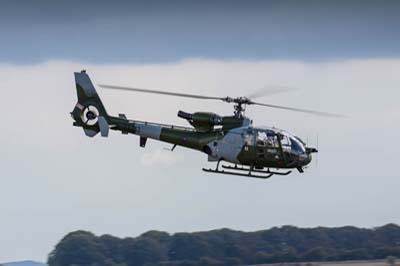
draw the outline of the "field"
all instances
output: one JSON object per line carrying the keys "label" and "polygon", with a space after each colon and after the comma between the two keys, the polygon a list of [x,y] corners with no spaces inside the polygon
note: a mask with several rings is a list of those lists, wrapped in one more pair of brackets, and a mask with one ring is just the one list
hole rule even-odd
{"label": "field", "polygon": [[[314,262],[292,263],[286,263],[264,264],[259,264],[256,266],[263,266],[261,265],[270,266],[284,266],[282,265],[289,266],[341,266],[389,266],[389,265],[386,260],[362,260],[360,261],[343,261],[321,262]],[[396,262],[397,263],[392,266],[400,266],[400,261],[396,261]]]}

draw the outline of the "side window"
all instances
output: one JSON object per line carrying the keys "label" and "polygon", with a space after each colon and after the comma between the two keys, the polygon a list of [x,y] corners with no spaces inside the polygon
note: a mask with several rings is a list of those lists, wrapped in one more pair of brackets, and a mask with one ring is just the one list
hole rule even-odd
{"label": "side window", "polygon": [[284,135],[281,140],[282,147],[283,146],[290,146],[290,141],[288,137]]}
{"label": "side window", "polygon": [[253,146],[254,144],[254,135],[252,130],[248,130],[244,133],[244,137],[245,145],[249,146]]}
{"label": "side window", "polygon": [[267,131],[267,137],[266,141],[267,147],[277,148],[279,147],[279,143],[277,137],[277,135],[275,133]]}
{"label": "side window", "polygon": [[257,131],[257,146],[266,146],[267,138],[267,134],[263,131]]}

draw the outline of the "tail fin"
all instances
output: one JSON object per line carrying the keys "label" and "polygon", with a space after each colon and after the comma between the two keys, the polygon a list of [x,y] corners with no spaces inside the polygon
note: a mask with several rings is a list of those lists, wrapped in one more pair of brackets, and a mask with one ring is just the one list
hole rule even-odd
{"label": "tail fin", "polygon": [[74,126],[82,127],[86,135],[90,137],[94,137],[99,131],[104,138],[108,136],[109,128],[108,121],[109,117],[104,106],[93,85],[90,79],[85,70],[80,71],[82,72],[74,72],[75,78],[76,88],[78,101],[74,109],[71,113],[72,118],[75,119]]}

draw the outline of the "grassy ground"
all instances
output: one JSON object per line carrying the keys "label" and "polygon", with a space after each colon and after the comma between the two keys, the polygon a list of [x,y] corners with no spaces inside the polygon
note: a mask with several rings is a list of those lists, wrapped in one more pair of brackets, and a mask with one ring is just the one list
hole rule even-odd
{"label": "grassy ground", "polygon": [[[263,266],[261,265],[270,266],[287,266],[285,265],[292,266],[389,266],[389,265],[386,260],[368,260],[366,261],[345,261],[323,262],[309,262],[291,263],[287,263],[265,264],[260,264],[256,266]],[[397,260],[395,265],[393,266],[400,266],[400,261],[398,260]]]}

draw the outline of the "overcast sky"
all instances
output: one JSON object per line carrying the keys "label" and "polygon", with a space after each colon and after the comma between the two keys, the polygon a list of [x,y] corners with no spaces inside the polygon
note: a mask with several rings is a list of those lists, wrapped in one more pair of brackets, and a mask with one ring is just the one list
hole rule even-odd
{"label": "overcast sky", "polygon": [[[250,4],[228,1],[209,2],[179,1],[135,3],[122,2],[36,1],[2,1],[0,5],[0,111],[3,115],[0,139],[0,261],[31,259],[44,261],[57,242],[68,232],[81,229],[100,234],[108,233],[122,237],[135,236],[153,228],[170,232],[207,230],[225,227],[241,230],[257,230],[288,224],[299,226],[334,226],[351,225],[371,227],[400,221],[398,160],[400,61],[400,3],[395,1],[321,1],[254,1]],[[111,132],[109,138],[87,138],[81,129],[73,127],[69,113],[77,101],[73,73],[85,68],[94,82],[224,96],[242,96],[270,84],[295,87],[299,90],[259,99],[265,102],[346,114],[347,119],[329,119],[250,106],[247,113],[259,125],[275,126],[289,130],[315,146],[319,138],[318,164],[315,159],[305,173],[263,180],[206,174],[200,169],[208,165],[205,154],[177,147],[174,152],[164,151],[169,145],[149,140],[146,149],[139,148],[139,138]],[[187,125],[175,115],[179,109],[187,111],[214,111],[227,116],[233,111],[231,106],[219,103],[109,91],[98,89],[109,114],[125,113],[129,118]]]}

